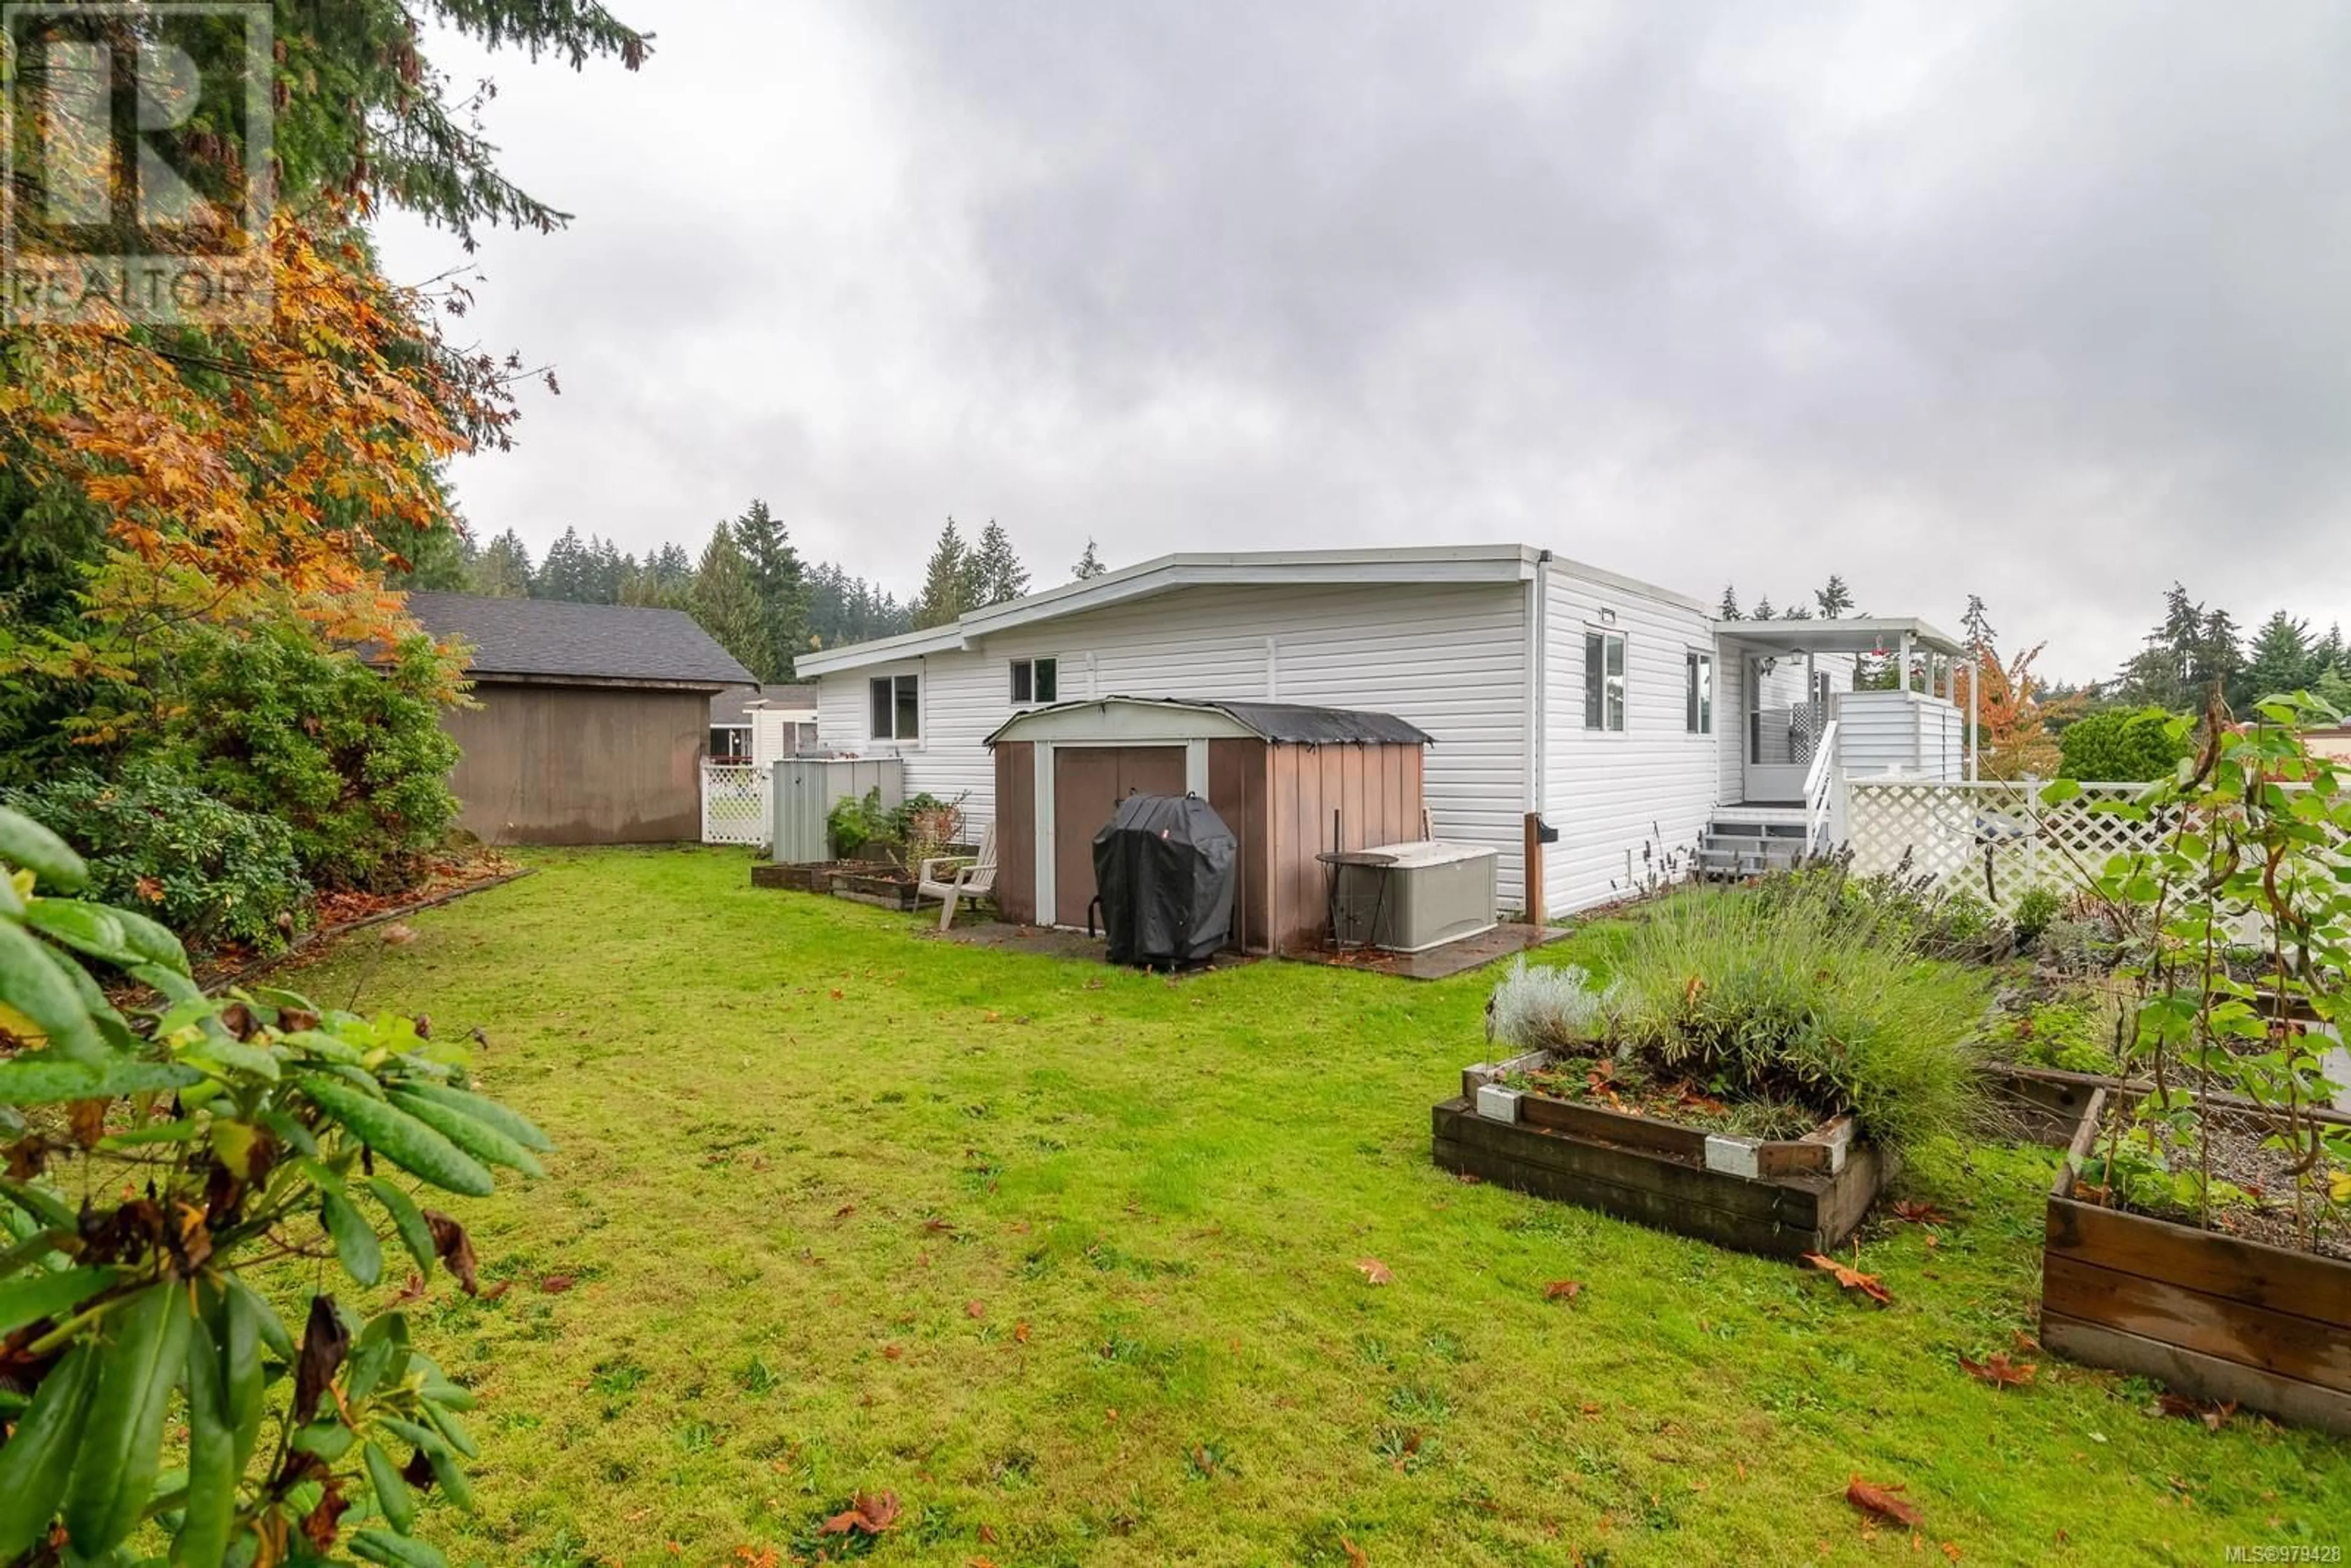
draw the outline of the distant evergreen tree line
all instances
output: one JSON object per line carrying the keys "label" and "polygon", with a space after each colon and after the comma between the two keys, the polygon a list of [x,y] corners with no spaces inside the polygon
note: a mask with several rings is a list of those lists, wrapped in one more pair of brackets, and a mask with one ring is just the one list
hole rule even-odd
{"label": "distant evergreen tree line", "polygon": [[2166,593],[2162,616],[2143,640],[2142,651],[2131,658],[2103,693],[2120,705],[2197,712],[2216,683],[2232,712],[2244,716],[2263,696],[2300,690],[2313,691],[2338,709],[2351,709],[2351,658],[2338,621],[2318,634],[2308,622],[2277,609],[2248,636],[2228,609],[2199,603],[2177,581]]}
{"label": "distant evergreen tree line", "polygon": [[[673,608],[686,612],[762,682],[789,681],[799,654],[946,623],[971,610],[1008,601],[1028,593],[1031,578],[1002,527],[991,519],[969,544],[950,516],[926,563],[922,589],[911,602],[832,562],[806,564],[790,542],[788,529],[763,500],[754,499],[741,516],[718,522],[698,555],[672,540],[639,558],[601,537],[568,528],[538,562],[512,528],[484,543],[452,534],[417,560],[400,586],[465,591],[491,596]],[[1082,580],[1107,571],[1091,538],[1071,576]]]}

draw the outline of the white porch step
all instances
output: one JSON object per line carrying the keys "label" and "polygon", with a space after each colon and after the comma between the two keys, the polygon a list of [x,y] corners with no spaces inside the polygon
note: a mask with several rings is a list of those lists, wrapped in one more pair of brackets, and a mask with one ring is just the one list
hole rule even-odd
{"label": "white porch step", "polygon": [[1801,831],[1808,824],[1809,813],[1804,806],[1760,805],[1736,803],[1717,806],[1712,812],[1712,821],[1718,831],[1726,826],[1747,825],[1786,827]]}

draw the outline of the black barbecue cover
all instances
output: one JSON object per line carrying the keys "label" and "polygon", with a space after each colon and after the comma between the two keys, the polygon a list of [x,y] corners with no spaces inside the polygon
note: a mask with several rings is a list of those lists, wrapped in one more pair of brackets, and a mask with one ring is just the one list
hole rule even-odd
{"label": "black barbecue cover", "polygon": [[1092,850],[1110,961],[1150,967],[1203,962],[1230,940],[1238,860],[1236,838],[1205,800],[1189,794],[1181,797],[1134,795],[1123,801],[1112,821],[1096,834]]}

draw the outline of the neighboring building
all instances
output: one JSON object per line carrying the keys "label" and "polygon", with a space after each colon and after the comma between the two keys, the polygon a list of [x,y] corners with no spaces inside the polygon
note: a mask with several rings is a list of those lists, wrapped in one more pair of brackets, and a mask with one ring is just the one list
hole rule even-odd
{"label": "neighboring building", "polygon": [[2351,763],[2351,726],[2336,726],[2305,731],[2303,737],[2309,751],[2314,756],[2322,757],[2339,763]]}
{"label": "neighboring building", "polygon": [[[1533,812],[1559,833],[1543,855],[1542,902],[1552,914],[1602,903],[1638,883],[1661,856],[1740,830],[1831,837],[1835,778],[1895,768],[1942,779],[1962,774],[1965,719],[1941,674],[1960,644],[1918,621],[1715,622],[1706,601],[1522,546],[1175,555],[967,614],[952,624],[803,656],[799,670],[818,682],[819,740],[829,750],[903,758],[905,789],[963,797],[971,822],[992,820],[996,776],[986,738],[1017,712],[1114,696],[1305,704],[1392,714],[1428,733],[1424,796],[1435,837],[1494,846],[1501,905],[1528,908],[1522,847]],[[1931,691],[1852,692],[1856,659],[1877,651],[1925,668]],[[1051,747],[1041,746],[1031,773],[1040,795],[1053,788]],[[1049,867],[1056,849],[1041,831],[1034,853]]]}
{"label": "neighboring building", "polygon": [[473,706],[445,713],[444,727],[464,750],[450,782],[462,805],[460,825],[491,843],[565,844],[695,841],[702,836],[701,762],[709,734],[712,696],[728,686],[756,687],[752,675],[687,615],[680,611],[417,591],[407,595],[408,611],[430,634],[469,643]]}
{"label": "neighboring building", "polygon": [[712,697],[710,706],[709,756],[712,760],[748,764],[766,768],[778,760],[817,748],[816,687],[812,685],[766,684],[755,688],[731,688]]}

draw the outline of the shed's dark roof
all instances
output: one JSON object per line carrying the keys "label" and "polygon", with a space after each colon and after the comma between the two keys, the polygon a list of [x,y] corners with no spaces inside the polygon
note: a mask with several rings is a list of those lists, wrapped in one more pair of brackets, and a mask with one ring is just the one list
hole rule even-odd
{"label": "shed's dark roof", "polygon": [[412,591],[406,607],[425,631],[438,637],[459,636],[475,646],[467,672],[475,676],[512,675],[602,682],[641,682],[717,686],[758,685],[753,675],[685,612],[669,609],[487,597],[434,591]]}
{"label": "shed's dark roof", "polygon": [[1377,711],[1333,708],[1275,703],[1216,701],[1198,705],[1221,710],[1271,742],[1313,744],[1335,742],[1414,744],[1432,744],[1432,737],[1416,727],[1392,715]]}
{"label": "shed's dark roof", "polygon": [[737,687],[714,695],[711,699],[711,723],[715,726],[741,726],[749,724],[749,709],[755,704],[781,708],[814,708],[817,705],[817,687],[812,685],[776,684],[768,683],[753,689]]}
{"label": "shed's dark roof", "polygon": [[1266,702],[1180,698],[1113,697],[1061,704],[1019,715],[989,737],[991,741],[1006,728],[1035,714],[1071,710],[1113,702],[1207,709],[1222,713],[1269,742],[1279,744],[1433,744],[1433,738],[1416,727],[1388,713]]}

